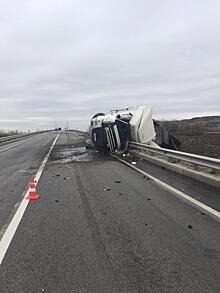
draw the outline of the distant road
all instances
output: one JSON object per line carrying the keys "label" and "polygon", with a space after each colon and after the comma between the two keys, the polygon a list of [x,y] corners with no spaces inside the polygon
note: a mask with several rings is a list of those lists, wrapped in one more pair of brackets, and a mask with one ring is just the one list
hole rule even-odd
{"label": "distant road", "polygon": [[[175,194],[165,190],[154,182],[112,158],[83,149],[83,134],[71,132],[61,132],[38,184],[37,189],[41,196],[39,200],[30,202],[0,268],[0,292],[32,293],[37,292],[66,293],[77,292],[100,293],[173,292],[187,292],[194,293],[220,292],[220,220],[211,216]],[[0,154],[0,223],[2,232],[12,217],[14,207],[27,189],[29,178],[35,173],[58,133],[46,133],[33,137],[27,142]],[[216,191],[192,181],[188,183],[180,176],[149,166],[147,171],[171,184],[183,191],[195,193],[198,199],[210,195],[211,205],[218,208],[220,199]]]}

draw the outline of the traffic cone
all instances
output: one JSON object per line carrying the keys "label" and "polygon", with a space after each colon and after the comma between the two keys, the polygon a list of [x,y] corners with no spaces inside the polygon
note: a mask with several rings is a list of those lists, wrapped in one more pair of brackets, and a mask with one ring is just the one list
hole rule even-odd
{"label": "traffic cone", "polygon": [[36,190],[35,183],[30,182],[29,187],[30,187],[29,189],[29,193],[27,197],[26,198],[26,199],[33,200],[37,199],[41,196],[37,194]]}
{"label": "traffic cone", "polygon": [[32,176],[30,182],[30,183],[34,183],[35,185],[36,181],[35,178],[36,177]]}

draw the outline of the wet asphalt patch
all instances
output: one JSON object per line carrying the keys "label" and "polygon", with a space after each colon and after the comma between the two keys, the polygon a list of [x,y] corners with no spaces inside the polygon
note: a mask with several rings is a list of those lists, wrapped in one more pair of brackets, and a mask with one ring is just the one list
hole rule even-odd
{"label": "wet asphalt patch", "polygon": [[58,146],[56,147],[51,155],[50,161],[54,161],[58,163],[62,163],[81,162],[86,162],[103,159],[103,155],[93,150],[87,149],[83,146],[76,146],[72,145],[68,146],[64,145],[66,146]]}

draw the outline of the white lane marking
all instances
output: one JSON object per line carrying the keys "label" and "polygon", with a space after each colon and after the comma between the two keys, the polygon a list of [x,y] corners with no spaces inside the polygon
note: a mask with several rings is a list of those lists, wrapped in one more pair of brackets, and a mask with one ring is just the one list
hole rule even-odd
{"label": "white lane marking", "polygon": [[[27,192],[21,202],[15,214],[7,228],[0,242],[0,265],[1,265],[5,255],[13,238],[16,231],[28,205],[30,200],[26,199],[28,192]],[[59,132],[56,137],[49,151],[45,157],[39,168],[39,169],[35,177],[37,182],[36,181],[36,185],[39,180],[42,173],[50,155],[53,149],[60,134],[60,132]]]}
{"label": "white lane marking", "polygon": [[27,139],[29,140],[26,140],[11,146],[6,148],[2,150],[0,150],[0,153],[12,148],[16,147],[17,146],[25,143],[31,140],[32,139]]}
{"label": "white lane marking", "polygon": [[142,170],[123,160],[114,155],[112,155],[113,157],[132,168],[138,172],[148,177],[154,181],[165,189],[184,198],[192,203],[197,206],[203,209],[209,213],[213,215],[218,218],[220,218],[220,212],[219,212],[208,206],[195,199],[179,190],[173,187],[157,178]]}

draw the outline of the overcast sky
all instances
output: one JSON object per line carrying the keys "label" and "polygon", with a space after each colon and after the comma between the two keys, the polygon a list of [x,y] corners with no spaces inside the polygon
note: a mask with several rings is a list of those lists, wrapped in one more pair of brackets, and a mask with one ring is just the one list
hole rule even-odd
{"label": "overcast sky", "polygon": [[0,0],[0,128],[34,129],[39,128],[52,128],[54,119],[58,125],[63,125],[67,119],[71,128],[86,129],[90,117],[97,112],[106,112],[116,107],[152,104],[155,118],[182,118],[203,115],[220,114],[220,0],[215,0],[22,0]]}

